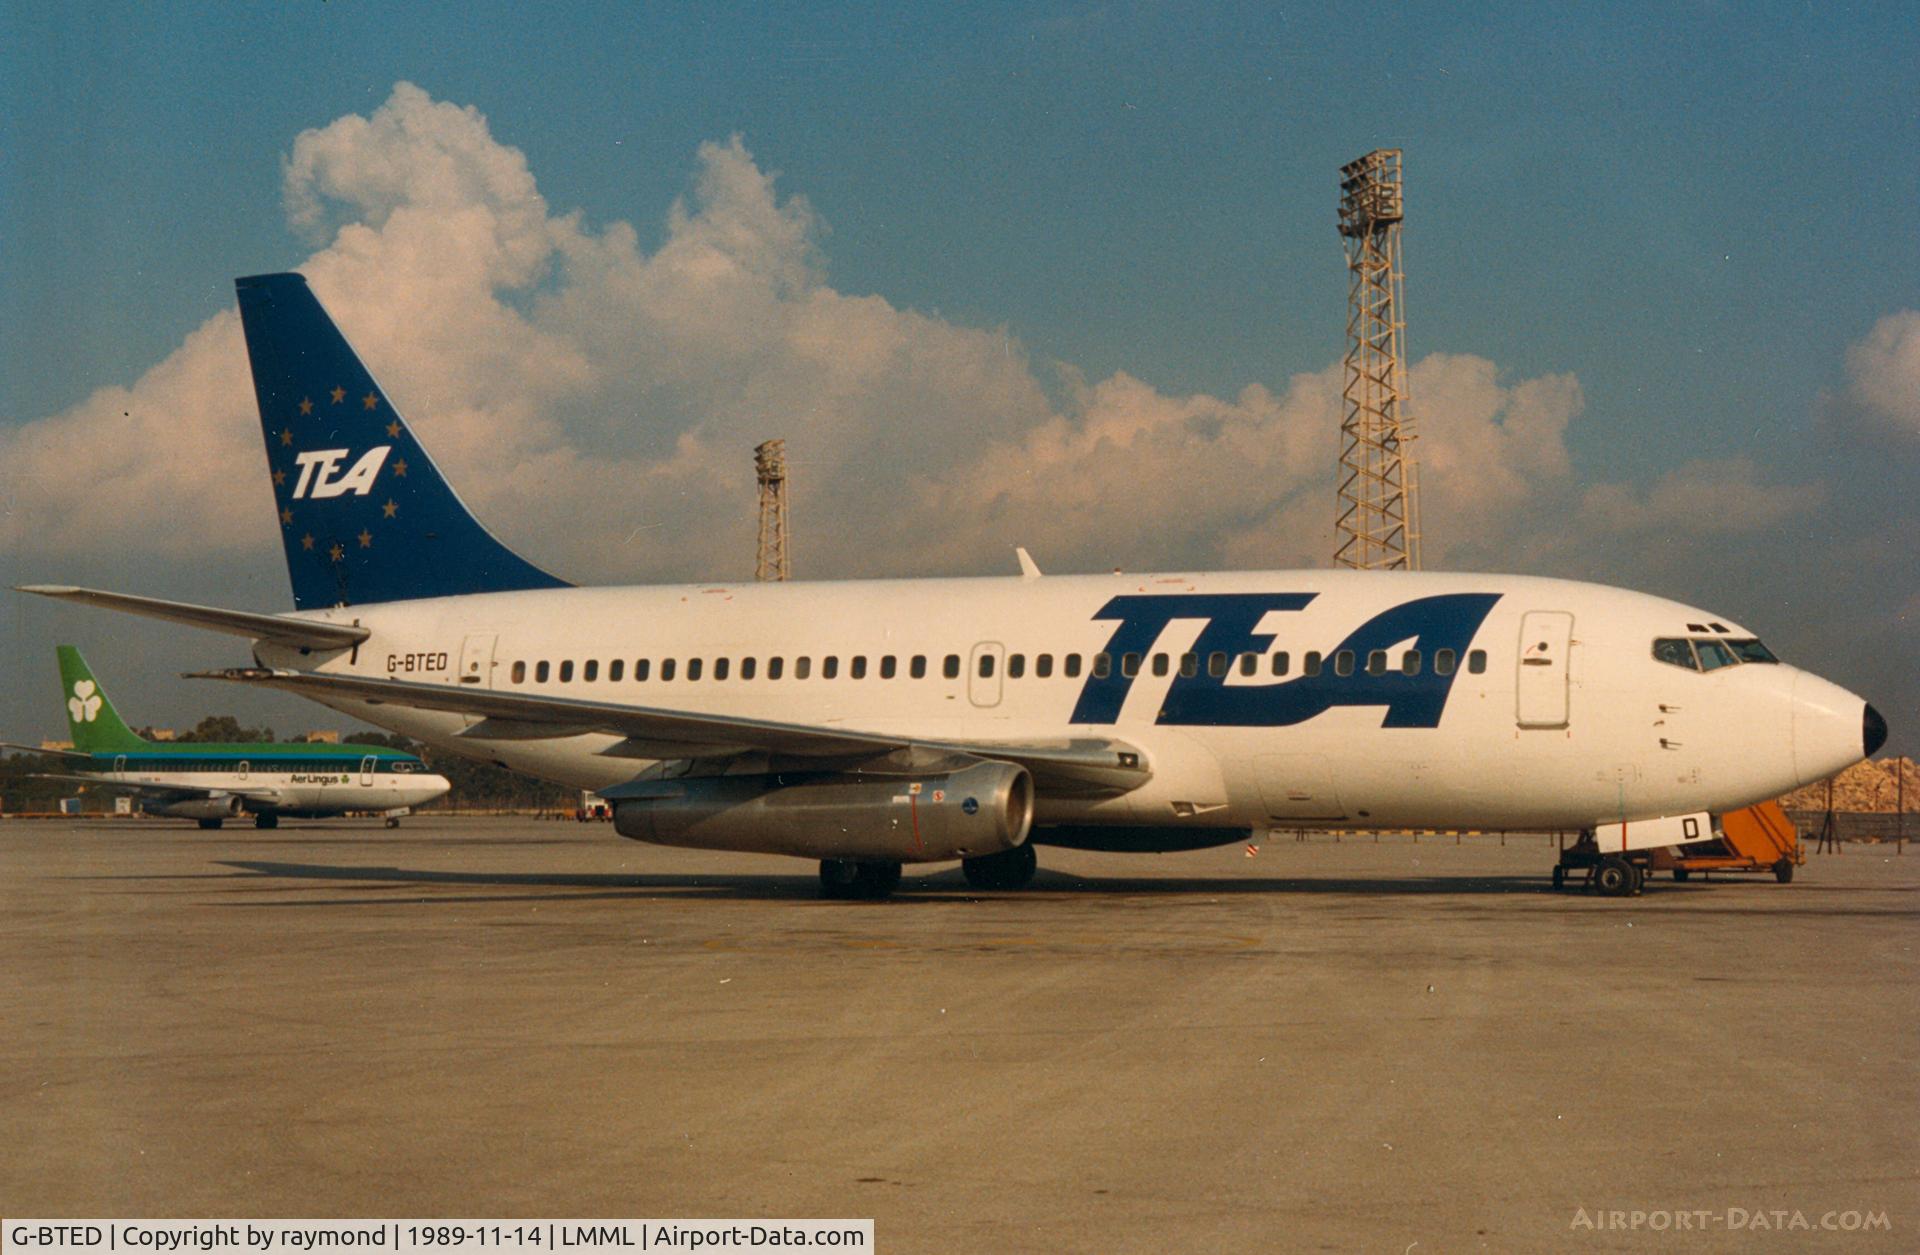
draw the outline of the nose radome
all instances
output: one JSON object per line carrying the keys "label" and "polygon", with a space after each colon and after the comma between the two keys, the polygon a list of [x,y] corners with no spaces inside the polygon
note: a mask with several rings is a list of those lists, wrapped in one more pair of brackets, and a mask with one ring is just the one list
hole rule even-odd
{"label": "nose radome", "polygon": [[1863,757],[1871,758],[1885,743],[1888,736],[1888,729],[1884,718],[1870,703],[1864,706],[1863,725]]}

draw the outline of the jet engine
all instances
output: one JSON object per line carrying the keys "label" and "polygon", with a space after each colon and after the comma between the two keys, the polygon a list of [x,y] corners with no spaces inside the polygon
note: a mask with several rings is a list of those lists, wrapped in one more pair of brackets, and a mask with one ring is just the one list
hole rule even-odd
{"label": "jet engine", "polygon": [[240,816],[244,801],[239,795],[216,793],[208,797],[146,802],[143,807],[148,813],[162,816],[200,820],[223,819]]}
{"label": "jet engine", "polygon": [[1031,777],[1022,766],[982,760],[952,772],[922,777],[853,775],[838,773],[778,773],[645,781],[613,789],[615,830],[624,837],[665,845],[782,854],[811,858],[900,863],[947,861],[996,853],[1017,847],[1026,840],[1034,813]]}

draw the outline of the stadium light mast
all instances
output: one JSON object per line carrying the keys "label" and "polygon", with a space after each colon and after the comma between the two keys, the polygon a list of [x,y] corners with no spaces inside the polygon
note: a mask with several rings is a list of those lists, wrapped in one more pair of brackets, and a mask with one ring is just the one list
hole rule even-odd
{"label": "stadium light mast", "polygon": [[755,448],[755,464],[759,493],[759,513],[756,570],[756,581],[788,581],[791,577],[789,550],[788,477],[783,438],[764,441]]}
{"label": "stadium light mast", "polygon": [[1403,355],[1402,273],[1400,230],[1403,217],[1401,150],[1380,148],[1342,167],[1338,224],[1349,269],[1348,353],[1345,362],[1343,445],[1340,462],[1336,527],[1335,565],[1367,570],[1420,569],[1420,539],[1413,427]]}

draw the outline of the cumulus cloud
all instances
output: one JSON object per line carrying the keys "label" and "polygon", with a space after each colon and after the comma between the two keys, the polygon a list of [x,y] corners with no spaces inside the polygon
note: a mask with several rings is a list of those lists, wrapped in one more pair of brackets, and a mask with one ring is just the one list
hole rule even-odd
{"label": "cumulus cloud", "polygon": [[1836,407],[1841,417],[1854,420],[1861,425],[1909,441],[1920,440],[1920,311],[1903,310],[1880,319],[1864,340],[1849,347],[1845,360],[1848,387]]}
{"label": "cumulus cloud", "polygon": [[1692,535],[1724,535],[1764,531],[1791,517],[1817,508],[1825,498],[1820,484],[1764,483],[1750,458],[1695,461],[1673,469],[1643,491],[1626,484],[1600,484],[1587,489],[1580,501],[1577,520],[1581,527],[1621,536],[1674,532]]}
{"label": "cumulus cloud", "polygon": [[[522,154],[492,138],[484,117],[401,83],[379,109],[299,134],[283,166],[288,221],[317,245],[302,271],[466,499],[510,544],[577,580],[725,577],[750,569],[753,443],[786,435],[795,472],[796,566],[806,576],[1006,571],[1012,544],[1028,544],[1051,569],[1322,565],[1329,559],[1342,377],[1339,364],[1226,396],[1169,394],[1126,372],[1089,382],[1066,364],[1038,361],[1003,328],[968,327],[831,286],[822,245],[826,226],[802,197],[783,195],[738,137],[701,146],[697,174],[651,253],[629,223],[593,226],[547,206]],[[108,550],[276,563],[277,540],[236,314],[220,313],[129,389],[104,389],[69,410],[0,435],[8,510],[0,538],[15,554],[76,555]],[[1466,354],[1433,354],[1412,368],[1431,565],[1497,565],[1543,523],[1563,532],[1566,501],[1604,533],[1624,536],[1664,518],[1709,527],[1766,528],[1809,500],[1765,488],[1745,462],[1685,467],[1649,488],[1574,489],[1565,436],[1585,402],[1572,375],[1506,380],[1494,362]]]}

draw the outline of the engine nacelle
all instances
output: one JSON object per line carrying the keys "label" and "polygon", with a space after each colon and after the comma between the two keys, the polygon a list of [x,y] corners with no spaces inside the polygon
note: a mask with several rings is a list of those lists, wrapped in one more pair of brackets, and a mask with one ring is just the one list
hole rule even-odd
{"label": "engine nacelle", "polygon": [[663,845],[792,855],[809,858],[896,862],[938,862],[995,853],[1019,846],[1027,838],[1033,815],[1033,784],[1025,768],[1001,762],[980,762],[951,773],[918,778],[799,773],[727,776],[654,781],[613,791],[615,830],[622,836]]}
{"label": "engine nacelle", "polygon": [[216,794],[209,797],[144,803],[143,809],[148,813],[162,816],[200,820],[233,818],[242,814],[243,800],[240,796],[229,794]]}

